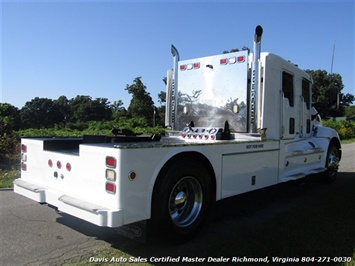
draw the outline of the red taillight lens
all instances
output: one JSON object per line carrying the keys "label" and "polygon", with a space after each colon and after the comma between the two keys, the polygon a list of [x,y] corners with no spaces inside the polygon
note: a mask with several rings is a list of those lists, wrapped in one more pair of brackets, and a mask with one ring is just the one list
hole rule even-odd
{"label": "red taillight lens", "polygon": [[27,146],[23,144],[21,146],[21,152],[22,152],[26,153],[27,151]]}
{"label": "red taillight lens", "polygon": [[245,61],[245,57],[243,56],[238,56],[237,58],[237,62],[240,63]]}
{"label": "red taillight lens", "polygon": [[116,159],[114,157],[108,156],[106,158],[106,166],[108,167],[115,168],[116,166]]}
{"label": "red taillight lens", "polygon": [[186,70],[186,65],[180,65],[180,70]]}
{"label": "red taillight lens", "polygon": [[61,169],[62,166],[60,161],[57,161],[57,164],[56,164],[59,169]]}
{"label": "red taillight lens", "polygon": [[194,69],[196,69],[200,68],[200,63],[194,63],[193,66]]}
{"label": "red taillight lens", "polygon": [[26,163],[22,162],[21,164],[21,168],[24,172],[25,171],[27,170],[27,166]]}
{"label": "red taillight lens", "polygon": [[220,64],[224,64],[223,65],[227,64],[227,60],[225,57],[224,59],[220,59]]}
{"label": "red taillight lens", "polygon": [[71,171],[72,167],[71,169],[71,164],[69,163],[66,164],[66,169],[67,171]]}
{"label": "red taillight lens", "polygon": [[106,191],[110,193],[115,194],[116,190],[116,185],[112,183],[108,183],[107,181],[106,186]]}
{"label": "red taillight lens", "polygon": [[53,166],[53,163],[51,159],[49,159],[48,162],[48,166],[51,167]]}

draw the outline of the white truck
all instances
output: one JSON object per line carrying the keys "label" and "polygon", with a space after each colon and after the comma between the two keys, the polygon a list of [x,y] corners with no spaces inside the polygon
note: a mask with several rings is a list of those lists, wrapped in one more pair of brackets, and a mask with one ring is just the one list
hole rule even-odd
{"label": "white truck", "polygon": [[[164,231],[174,239],[190,239],[199,231],[213,202],[229,197],[291,180],[299,179],[311,174],[322,173],[328,181],[336,179],[341,153],[340,139],[336,131],[322,126],[320,117],[312,106],[312,78],[293,64],[273,54],[261,52],[262,29],[259,25],[254,34],[254,52],[242,51],[180,61],[178,50],[172,45],[173,69],[168,71],[167,81],[166,126],[170,127],[165,136],[135,136],[127,135],[97,136],[91,135],[80,138],[23,138],[21,145],[21,178],[14,181],[14,191],[33,200],[53,206],[58,210],[99,226],[116,228],[147,220],[148,229]],[[329,100],[337,104],[337,93]]]}

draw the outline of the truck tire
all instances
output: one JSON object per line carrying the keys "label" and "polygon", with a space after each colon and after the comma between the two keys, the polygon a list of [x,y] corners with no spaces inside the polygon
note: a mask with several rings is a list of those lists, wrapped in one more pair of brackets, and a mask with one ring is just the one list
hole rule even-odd
{"label": "truck tire", "polygon": [[333,143],[332,142],[329,146],[326,159],[326,163],[325,167],[328,169],[324,172],[324,178],[326,182],[332,182],[336,179],[338,171],[340,158],[340,153],[338,147]]}
{"label": "truck tire", "polygon": [[152,216],[150,222],[155,230],[157,230],[170,240],[176,242],[186,242],[193,238],[200,230],[205,222],[212,199],[211,182],[210,177],[207,171],[199,161],[189,158],[184,158],[175,161],[168,165],[159,176],[153,192],[152,207]]}

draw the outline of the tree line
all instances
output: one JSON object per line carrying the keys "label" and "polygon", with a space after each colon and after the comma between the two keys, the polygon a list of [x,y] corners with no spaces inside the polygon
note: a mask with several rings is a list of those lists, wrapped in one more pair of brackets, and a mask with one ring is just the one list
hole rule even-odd
{"label": "tree line", "polygon": [[121,99],[110,103],[107,98],[99,98],[93,99],[91,96],[79,95],[69,100],[66,96],[61,96],[57,99],[53,100],[52,99],[36,97],[28,102],[20,109],[8,103],[0,103],[0,113],[1,117],[0,124],[0,133],[9,132],[13,130],[32,128],[52,128],[55,126],[58,128],[69,128],[81,130],[85,129],[91,121],[111,121],[128,120],[132,118],[140,118],[147,126],[162,125],[164,117],[164,106],[156,107],[146,87],[143,83],[140,77],[136,77],[131,85],[127,85],[125,89],[132,97],[128,110],[123,106],[124,104]]}

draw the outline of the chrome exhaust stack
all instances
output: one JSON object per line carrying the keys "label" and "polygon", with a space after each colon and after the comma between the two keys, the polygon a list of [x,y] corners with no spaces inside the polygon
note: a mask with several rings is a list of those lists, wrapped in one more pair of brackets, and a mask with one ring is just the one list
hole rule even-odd
{"label": "chrome exhaust stack", "polygon": [[253,53],[253,57],[251,73],[251,82],[249,108],[249,133],[258,133],[258,120],[260,115],[259,112],[260,107],[259,104],[259,99],[260,95],[258,95],[259,85],[259,64],[261,49],[261,39],[263,31],[262,26],[258,25],[255,30],[254,40]]}
{"label": "chrome exhaust stack", "polygon": [[171,52],[173,56],[173,68],[172,70],[168,70],[167,75],[166,99],[166,105],[165,126],[167,127],[171,127],[172,130],[175,130],[175,126],[177,107],[177,86],[178,80],[177,75],[178,67],[178,63],[180,59],[179,53],[177,49],[172,45],[171,48]]}

